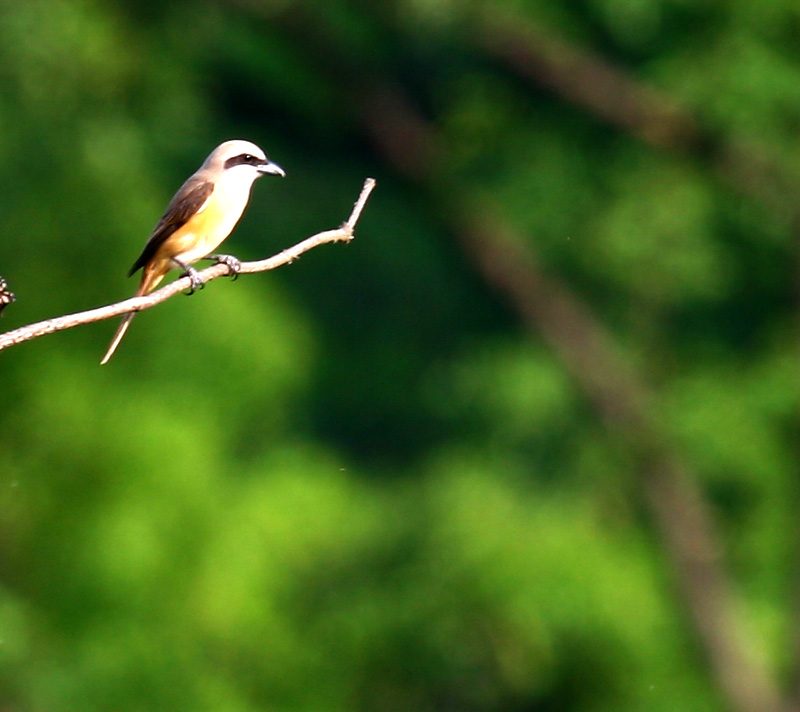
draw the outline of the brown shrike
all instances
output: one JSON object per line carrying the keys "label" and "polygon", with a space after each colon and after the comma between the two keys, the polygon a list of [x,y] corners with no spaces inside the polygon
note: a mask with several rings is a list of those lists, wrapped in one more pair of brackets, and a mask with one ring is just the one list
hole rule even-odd
{"label": "brown shrike", "polygon": [[[190,265],[204,258],[214,259],[227,265],[233,273],[238,267],[238,260],[228,255],[210,255],[226,239],[240,218],[248,202],[252,185],[256,179],[265,174],[284,176],[284,171],[277,165],[268,160],[264,152],[255,144],[241,140],[232,140],[221,144],[211,153],[202,165],[183,185],[169,203],[165,212],[150,236],[141,254],[129,271],[128,277],[142,268],[142,277],[135,296],[142,296],[153,290],[171,269],[180,268],[191,278],[192,290],[203,285],[199,275]],[[101,363],[105,364],[110,359],[125,333],[135,313],[131,311],[124,316]]]}

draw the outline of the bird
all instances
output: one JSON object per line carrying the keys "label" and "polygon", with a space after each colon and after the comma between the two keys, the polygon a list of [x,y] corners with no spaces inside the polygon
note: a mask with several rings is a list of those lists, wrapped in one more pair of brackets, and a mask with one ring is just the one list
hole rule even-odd
{"label": "bird", "polygon": [[[264,175],[285,176],[284,169],[268,159],[264,151],[253,143],[243,140],[229,140],[215,147],[197,171],[187,179],[170,201],[163,215],[154,228],[140,255],[128,272],[129,277],[141,269],[142,275],[135,297],[143,296],[154,289],[171,269],[180,268],[191,280],[190,294],[204,284],[198,273],[191,265],[202,259],[212,259],[227,265],[234,277],[241,263],[233,256],[211,254],[229,235],[240,218],[249,200],[252,186],[256,179]],[[101,362],[107,363],[117,348],[136,312],[131,311],[125,314]]]}

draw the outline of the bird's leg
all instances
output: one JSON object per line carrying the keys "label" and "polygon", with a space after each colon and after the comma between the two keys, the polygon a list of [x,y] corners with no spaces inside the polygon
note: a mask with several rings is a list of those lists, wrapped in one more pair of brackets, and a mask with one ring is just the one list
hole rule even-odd
{"label": "bird's leg", "polygon": [[219,264],[223,264],[227,266],[229,271],[229,276],[231,276],[234,282],[238,277],[239,271],[241,267],[241,261],[237,258],[231,255],[223,254],[211,254],[204,258],[205,259],[213,260]]}
{"label": "bird's leg", "polygon": [[178,267],[184,270],[183,274],[180,276],[189,276],[191,283],[189,291],[185,293],[188,295],[193,295],[196,289],[202,289],[204,286],[204,282],[197,271],[189,265],[174,257],[171,259]]}

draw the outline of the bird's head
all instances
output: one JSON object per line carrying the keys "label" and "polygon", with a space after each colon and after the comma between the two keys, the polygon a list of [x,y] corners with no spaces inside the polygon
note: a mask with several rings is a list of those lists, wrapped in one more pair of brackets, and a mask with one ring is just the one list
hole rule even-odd
{"label": "bird's head", "polygon": [[230,140],[219,145],[207,158],[204,166],[225,172],[234,171],[243,178],[248,177],[253,180],[263,175],[275,175],[284,177],[285,173],[281,167],[269,160],[263,150],[253,143],[242,140]]}

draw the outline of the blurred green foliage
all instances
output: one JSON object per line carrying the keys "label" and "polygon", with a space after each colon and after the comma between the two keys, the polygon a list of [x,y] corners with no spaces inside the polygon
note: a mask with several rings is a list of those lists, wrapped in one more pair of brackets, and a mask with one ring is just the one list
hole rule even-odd
{"label": "blurred green foliage", "polygon": [[[15,346],[0,355],[0,706],[9,712],[456,710],[702,711],[726,708],[675,591],[672,570],[635,489],[636,465],[572,379],[568,368],[471,264],[438,202],[447,185],[493,199],[545,266],[591,306],[656,392],[657,421],[692,465],[719,523],[752,649],[780,680],[791,673],[797,548],[796,195],[754,174],[757,191],[742,190],[703,152],[659,150],[499,65],[474,39],[479,13],[506,10],[616,64],[695,111],[712,132],[751,147],[791,183],[800,164],[800,14],[795,3],[586,0],[571,3],[405,0],[372,4],[349,0],[179,1],[0,1],[0,271],[18,297],[0,323],[5,329],[124,298],[136,287],[125,274],[174,190],[222,139],[245,138],[261,144],[289,176],[256,184],[250,207],[225,248],[244,259],[259,259],[344,220],[367,174],[379,180],[352,245],[321,248],[275,273],[215,282],[191,299],[177,298],[138,317],[109,367],[97,365],[115,326],[107,321]],[[381,84],[403,88],[435,128],[446,153],[428,183],[400,175],[370,141],[357,96]]]}

